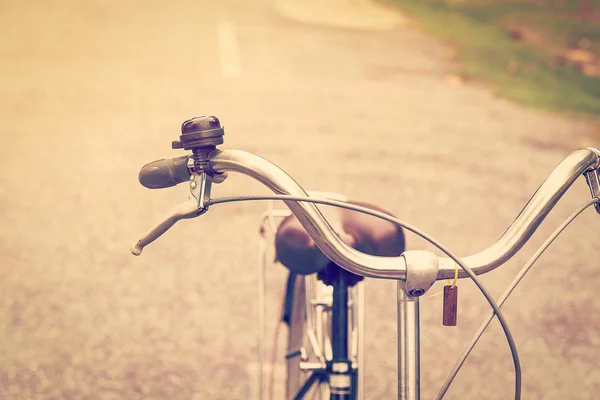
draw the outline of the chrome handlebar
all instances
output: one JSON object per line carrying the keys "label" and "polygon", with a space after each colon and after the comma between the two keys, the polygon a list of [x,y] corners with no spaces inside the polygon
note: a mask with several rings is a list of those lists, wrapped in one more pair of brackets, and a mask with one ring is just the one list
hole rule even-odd
{"label": "chrome handlebar", "polygon": [[[542,184],[499,240],[485,250],[460,259],[478,275],[491,271],[508,260],[524,245],[554,206],[580,175],[585,174],[593,198],[600,197],[600,180],[598,172],[600,165],[600,150],[593,148],[585,148],[574,151],[559,164]],[[407,280],[406,260],[404,256],[392,257],[378,257],[359,252],[342,241],[314,204],[306,202],[284,201],[324,254],[334,262],[353,273],[368,277],[388,279]],[[247,152],[235,150],[214,150],[209,156],[208,166],[205,172],[210,175],[237,172],[248,176],[260,182],[277,194],[308,196],[302,187],[292,178],[277,166],[261,157]],[[161,222],[132,247],[132,254],[139,255],[143,247],[163,234],[173,224]],[[450,258],[438,257],[438,280],[452,278],[455,273],[455,264]],[[194,216],[188,201],[183,217],[181,205],[165,217],[165,221],[175,221],[181,218],[189,218]],[[459,278],[468,277],[464,271],[459,271]],[[600,214],[600,205],[596,203],[596,209]]]}

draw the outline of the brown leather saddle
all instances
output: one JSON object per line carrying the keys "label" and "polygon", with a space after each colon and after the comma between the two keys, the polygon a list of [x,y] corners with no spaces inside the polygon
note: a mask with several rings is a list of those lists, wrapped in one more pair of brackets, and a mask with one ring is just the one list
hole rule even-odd
{"label": "brown leather saddle", "polygon": [[[345,243],[360,251],[371,255],[382,256],[399,256],[405,249],[405,238],[402,229],[393,223],[368,215],[354,211],[331,206],[318,206],[321,211],[330,224]],[[331,263],[315,244],[294,215],[290,215],[281,222],[276,233],[275,243],[277,259],[292,272],[303,275],[311,274],[321,271]],[[348,203],[365,207],[391,215],[387,212],[375,206],[359,202],[348,201]]]}

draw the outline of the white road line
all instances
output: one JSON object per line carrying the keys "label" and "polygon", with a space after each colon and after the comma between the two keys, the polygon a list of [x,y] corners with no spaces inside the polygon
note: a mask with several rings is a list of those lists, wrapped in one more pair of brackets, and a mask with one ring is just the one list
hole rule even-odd
{"label": "white road line", "polygon": [[223,76],[230,78],[237,78],[241,77],[242,73],[241,65],[239,57],[239,45],[237,31],[235,25],[230,22],[221,22],[218,27],[219,57],[220,55],[221,71]]}

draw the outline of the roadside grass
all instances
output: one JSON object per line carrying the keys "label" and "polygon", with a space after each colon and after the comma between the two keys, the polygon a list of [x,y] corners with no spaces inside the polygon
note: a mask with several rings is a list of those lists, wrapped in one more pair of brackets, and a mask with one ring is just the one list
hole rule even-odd
{"label": "roadside grass", "polygon": [[[600,0],[418,0],[384,0],[399,6],[406,14],[415,18],[425,30],[446,39],[458,49],[458,58],[462,63],[461,70],[457,72],[463,79],[479,81],[491,86],[497,94],[525,105],[585,118],[600,126]],[[581,3],[586,3],[585,19],[580,9]]]}

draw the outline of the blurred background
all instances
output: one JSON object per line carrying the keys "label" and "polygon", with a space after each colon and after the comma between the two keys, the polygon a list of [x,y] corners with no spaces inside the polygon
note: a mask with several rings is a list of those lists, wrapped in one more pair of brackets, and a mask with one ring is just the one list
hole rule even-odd
{"label": "blurred background", "polygon": [[[199,219],[181,222],[136,259],[128,247],[169,209],[187,198],[188,187],[149,191],[136,181],[141,166],[150,161],[183,154],[170,149],[183,121],[197,115],[217,115],[225,127],[225,148],[253,151],[282,167],[307,189],[339,192],[353,199],[376,204],[426,231],[460,255],[472,254],[496,241],[552,169],[575,148],[599,145],[597,124],[600,108],[599,1],[389,1],[381,3],[364,0],[195,0],[106,2],[65,0],[24,2],[1,0],[0,13],[0,399],[253,399],[256,393],[256,302],[258,223],[266,204],[244,203],[217,206]],[[592,399],[600,387],[600,300],[597,295],[598,215],[590,208],[551,247],[504,308],[521,353],[524,399]],[[469,281],[460,283],[458,327],[441,326],[441,298],[422,298],[422,398],[432,398],[489,307]],[[396,303],[394,282],[368,281],[367,286],[367,399],[395,398],[396,393]],[[499,325],[494,322],[451,387],[446,399],[506,399],[512,397],[514,375],[509,351]],[[527,258],[572,211],[590,197],[583,177],[575,184],[524,249],[505,266],[482,278],[492,293],[498,297]],[[287,272],[280,265],[269,267],[267,291],[269,344],[278,319]],[[266,189],[242,176],[232,176],[213,190],[213,197],[266,193]],[[409,235],[409,248],[423,248],[423,242]],[[282,357],[274,366],[277,377],[283,375]],[[281,398],[282,384],[274,392]]]}

